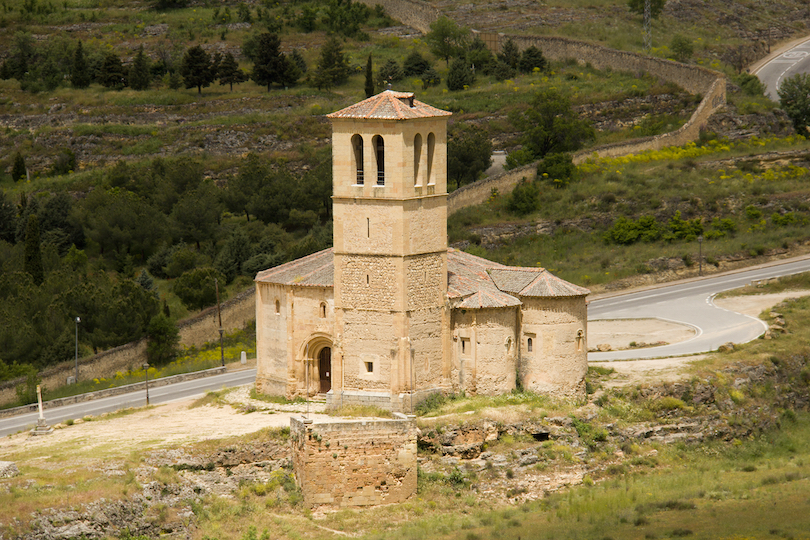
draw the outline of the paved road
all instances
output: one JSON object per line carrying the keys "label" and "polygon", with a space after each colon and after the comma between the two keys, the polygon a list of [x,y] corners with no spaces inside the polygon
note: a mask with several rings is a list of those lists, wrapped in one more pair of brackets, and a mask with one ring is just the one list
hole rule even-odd
{"label": "paved road", "polygon": [[588,353],[588,361],[603,361],[681,356],[711,351],[727,342],[744,343],[757,338],[767,329],[764,323],[758,319],[719,308],[713,305],[712,298],[717,293],[746,285],[752,281],[810,271],[810,258],[802,258],[781,264],[680,283],[635,293],[597,300],[589,303],[589,320],[658,318],[693,326],[696,330],[696,336],[684,342],[664,346],[643,349],[594,353]]}
{"label": "paved road", "polygon": [[797,74],[810,72],[810,37],[802,42],[795,44],[786,50],[782,51],[756,68],[753,72],[765,84],[767,89],[766,94],[773,100],[779,102],[777,91],[784,79]]}
{"label": "paved road", "polygon": [[[161,387],[149,387],[150,404],[159,404],[201,395],[210,390],[216,390],[224,387],[239,386],[255,382],[256,369],[248,369],[174,384]],[[141,391],[44,410],[46,421],[52,425],[68,419],[77,419],[89,415],[96,415],[129,407],[141,407],[145,405],[145,392]],[[0,437],[36,426],[38,413],[31,413],[0,420]]]}

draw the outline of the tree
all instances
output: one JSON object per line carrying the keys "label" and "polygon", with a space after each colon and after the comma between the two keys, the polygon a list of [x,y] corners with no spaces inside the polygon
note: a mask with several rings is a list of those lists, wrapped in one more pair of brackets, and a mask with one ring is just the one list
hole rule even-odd
{"label": "tree", "polygon": [[113,52],[108,52],[105,56],[99,74],[99,82],[105,87],[117,90],[123,89],[126,85],[126,77],[124,68],[120,58]]}
{"label": "tree", "polygon": [[786,79],[779,88],[777,92],[780,100],[781,107],[785,111],[792,121],[795,129],[799,134],[806,135],[808,125],[810,125],[810,74],[804,74],[800,73]]}
{"label": "tree", "polygon": [[314,82],[315,86],[319,89],[324,88],[328,89],[333,86],[343,84],[348,78],[350,69],[348,59],[343,51],[342,45],[336,37],[332,37],[322,46]]}
{"label": "tree", "polygon": [[147,356],[148,362],[152,365],[163,365],[169,363],[177,357],[178,351],[177,346],[179,342],[179,332],[176,325],[163,312],[151,318],[147,330],[148,343],[147,344]]}
{"label": "tree", "polygon": [[0,190],[0,241],[4,241],[9,243],[13,243],[15,238],[17,213],[13,203],[7,198],[5,193]]}
{"label": "tree", "polygon": [[438,86],[441,82],[441,78],[437,71],[432,67],[430,67],[423,73],[421,77],[423,88],[425,91],[429,88]]}
{"label": "tree", "polygon": [[78,41],[74,54],[73,59],[71,78],[71,85],[75,88],[79,89],[86,88],[90,85],[91,80],[90,71],[85,58],[83,48],[82,42]]}
{"label": "tree", "polygon": [[[652,18],[657,18],[663,10],[667,0],[650,0],[650,14]],[[642,15],[644,14],[646,0],[628,0],[628,6],[630,11],[637,14]]]}
{"label": "tree", "polygon": [[573,162],[573,155],[566,153],[549,153],[538,164],[537,171],[538,179],[542,178],[548,180],[557,188],[567,187],[571,180],[576,178],[577,169]]}
{"label": "tree", "polygon": [[280,51],[280,40],[276,34],[264,33],[257,38],[254,56],[254,66],[251,78],[258,84],[266,86],[269,92],[272,83],[282,83],[284,70],[287,68],[284,55]]}
{"label": "tree", "polygon": [[473,126],[452,130],[447,142],[447,172],[448,180],[454,181],[457,187],[476,181],[481,173],[490,167],[492,160],[492,144],[487,134],[483,129]]}
{"label": "tree", "polygon": [[558,91],[547,89],[539,92],[533,97],[527,109],[520,113],[509,115],[514,126],[523,131],[522,143],[524,147],[532,153],[535,159],[539,159],[552,152],[571,152],[579,149],[587,142],[595,139],[595,132],[589,121],[580,119],[573,110],[569,99]]}
{"label": "tree", "polygon": [[475,71],[485,74],[489,74],[496,60],[483,41],[477,36],[472,42],[469,48],[466,52],[467,63],[471,65]]}
{"label": "tree", "polygon": [[17,182],[23,179],[27,178],[27,169],[24,157],[22,155],[20,152],[15,152],[11,175],[13,181]]}
{"label": "tree", "polygon": [[197,268],[184,273],[174,281],[173,290],[183,303],[190,310],[199,310],[216,303],[216,292],[214,280],[216,279],[223,284],[225,283],[225,276],[220,272],[213,268]]}
{"label": "tree", "polygon": [[184,54],[180,71],[182,77],[186,88],[198,87],[198,94],[201,94],[201,89],[210,85],[216,77],[216,72],[213,66],[211,58],[209,54],[203,50],[201,46],[197,45],[188,49]]}
{"label": "tree", "polygon": [[150,82],[150,77],[151,73],[150,68],[150,59],[145,55],[143,46],[142,44],[139,48],[132,65],[129,74],[129,83],[131,88],[135,90],[144,90],[148,89]]}
{"label": "tree", "polygon": [[517,46],[511,38],[505,41],[501,48],[501,51],[498,55],[498,59],[513,69],[517,69],[520,58],[520,52]]}
{"label": "tree", "polygon": [[32,214],[28,218],[25,241],[25,249],[24,268],[27,273],[31,275],[34,284],[41,285],[44,280],[44,270],[42,262],[39,223],[36,214]]}
{"label": "tree", "polygon": [[405,76],[420,76],[432,66],[430,64],[418,51],[414,50],[406,57],[403,63],[403,71]]}
{"label": "tree", "polygon": [[539,203],[539,196],[540,194],[539,187],[536,182],[528,181],[524,177],[515,187],[510,195],[507,205],[507,209],[511,212],[521,215],[527,214],[537,210]]}
{"label": "tree", "polygon": [[236,229],[228,240],[223,248],[217,256],[214,265],[225,277],[229,284],[236,276],[240,274],[243,263],[252,257],[253,253],[249,239],[245,233],[240,229]]}
{"label": "tree", "polygon": [[221,85],[230,84],[230,91],[233,91],[233,85],[248,81],[248,77],[246,73],[240,69],[238,63],[232,54],[233,53],[228,52],[223,59],[219,66],[217,74]]}
{"label": "tree", "polygon": [[372,97],[375,92],[375,87],[373,77],[373,70],[372,57],[371,53],[368,57],[365,73],[365,85],[364,87],[366,98]]}
{"label": "tree", "polygon": [[673,37],[670,44],[670,48],[675,59],[680,62],[685,62],[691,58],[693,54],[693,46],[691,40],[679,34]]}
{"label": "tree", "polygon": [[536,68],[541,71],[545,70],[547,66],[547,62],[543,55],[541,50],[534,46],[530,46],[522,52],[518,65],[519,69],[522,73],[531,73]]}
{"label": "tree", "polygon": [[470,66],[464,58],[456,58],[451,65],[448,73],[446,85],[449,90],[454,91],[462,90],[472,85],[475,81],[475,75]]}
{"label": "tree", "polygon": [[389,59],[380,69],[378,73],[378,80],[381,86],[384,87],[388,84],[401,80],[404,75],[402,68],[394,59]]}
{"label": "tree", "polygon": [[430,30],[425,36],[425,41],[434,55],[444,59],[449,67],[451,57],[460,56],[464,55],[465,48],[469,42],[470,30],[460,26],[454,21],[445,16],[441,16],[437,20],[430,24]]}

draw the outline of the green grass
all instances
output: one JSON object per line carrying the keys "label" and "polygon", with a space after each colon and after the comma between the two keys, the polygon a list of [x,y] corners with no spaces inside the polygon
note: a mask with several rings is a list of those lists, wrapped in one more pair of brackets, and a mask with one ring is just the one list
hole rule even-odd
{"label": "green grass", "polygon": [[716,296],[719,298],[738,296],[781,293],[787,291],[793,291],[810,290],[810,273],[806,272],[765,281],[755,284],[750,284],[738,289],[722,292]]}

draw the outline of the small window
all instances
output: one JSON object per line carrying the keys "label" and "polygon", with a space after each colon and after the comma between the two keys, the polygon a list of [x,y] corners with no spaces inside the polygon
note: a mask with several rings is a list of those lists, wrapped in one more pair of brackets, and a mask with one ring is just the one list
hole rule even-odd
{"label": "small window", "polygon": [[461,338],[461,352],[464,356],[465,355],[470,353],[470,339],[468,338]]}
{"label": "small window", "polygon": [[356,175],[356,185],[364,185],[364,167],[363,144],[363,138],[357,134],[352,137],[352,142],[353,156]]}
{"label": "small window", "polygon": [[435,184],[435,180],[433,177],[433,164],[435,149],[435,136],[433,133],[429,133],[427,141],[427,184]]}
{"label": "small window", "polygon": [[325,318],[326,316],[327,307],[326,303],[321,303],[320,306],[320,313],[319,313],[321,318]]}
{"label": "small window", "polygon": [[385,170],[384,147],[384,141],[382,137],[378,135],[373,138],[373,144],[377,169],[377,185],[381,186],[385,185]]}
{"label": "small window", "polygon": [[370,283],[370,279],[368,273],[366,276],[366,281],[367,287]]}
{"label": "small window", "polygon": [[420,176],[420,170],[422,150],[422,138],[421,134],[417,134],[414,139],[414,158],[413,162],[414,166],[414,185],[418,186],[422,184],[422,180]]}
{"label": "small window", "polygon": [[369,373],[373,373],[373,362],[367,361],[365,364],[366,372]]}
{"label": "small window", "polygon": [[370,218],[367,218],[367,238],[370,238]]}
{"label": "small window", "polygon": [[527,352],[532,352],[533,350],[533,342],[532,338],[528,338],[527,341]]}
{"label": "small window", "polygon": [[581,328],[577,331],[576,338],[576,351],[578,352],[582,352],[583,348],[584,338],[584,332]]}
{"label": "small window", "polygon": [[276,314],[280,314],[280,302],[281,301],[277,300],[275,302],[275,312]]}

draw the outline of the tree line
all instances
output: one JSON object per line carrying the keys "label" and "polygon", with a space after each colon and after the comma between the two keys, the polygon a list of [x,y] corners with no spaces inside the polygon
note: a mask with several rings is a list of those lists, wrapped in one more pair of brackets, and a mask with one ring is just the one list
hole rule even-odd
{"label": "tree line", "polygon": [[[331,162],[326,152],[318,157],[318,165],[302,175],[293,175],[283,167],[253,154],[245,157],[237,175],[221,188],[205,177],[202,165],[190,159],[158,160],[136,165],[121,162],[105,171],[102,183],[84,194],[57,191],[23,195],[14,201],[4,192],[0,197],[0,295],[5,299],[0,308],[0,319],[15,322],[0,327],[0,381],[73,358],[77,315],[81,354],[95,352],[164,331],[173,318],[165,296],[158,294],[156,279],[168,280],[170,289],[190,311],[215,304],[214,278],[223,287],[240,276],[253,277],[257,271],[300,257],[331,245]],[[171,356],[164,353],[150,361],[167,361]]]}

